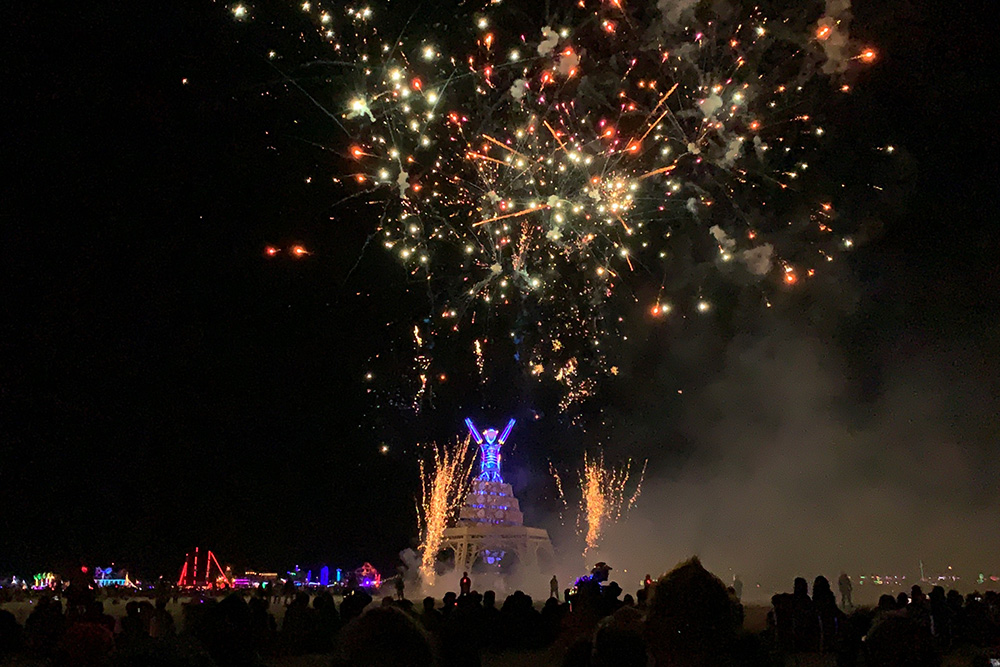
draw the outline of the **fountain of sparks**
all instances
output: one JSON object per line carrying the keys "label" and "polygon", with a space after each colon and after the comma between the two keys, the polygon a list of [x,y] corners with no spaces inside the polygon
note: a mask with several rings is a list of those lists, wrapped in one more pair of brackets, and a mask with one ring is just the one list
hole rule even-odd
{"label": "fountain of sparks", "polygon": [[603,453],[595,458],[584,453],[584,468],[581,474],[581,487],[582,491],[578,527],[583,531],[585,524],[585,543],[584,555],[598,547],[608,525],[618,521],[629,511],[639,498],[645,473],[645,461],[633,494],[626,498],[626,490],[631,474],[631,460],[622,468],[616,468],[605,465]]}
{"label": "fountain of sparks", "polygon": [[474,460],[471,456],[471,438],[467,437],[452,448],[434,446],[429,467],[421,460],[420,467],[422,497],[419,512],[422,536],[420,574],[425,585],[433,586],[435,578],[435,560],[442,548],[445,532],[449,522],[457,512],[468,490],[471,471]]}

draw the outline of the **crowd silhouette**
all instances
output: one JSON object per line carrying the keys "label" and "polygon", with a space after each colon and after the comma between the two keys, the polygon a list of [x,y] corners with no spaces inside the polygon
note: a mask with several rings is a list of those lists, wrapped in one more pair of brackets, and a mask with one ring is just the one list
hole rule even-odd
{"label": "crowd silhouette", "polygon": [[[478,592],[467,573],[458,581],[459,593],[447,592],[441,601],[426,596],[417,605],[405,597],[403,584],[378,601],[361,588],[348,592],[339,603],[330,590],[283,590],[276,598],[263,591],[191,598],[172,614],[167,605],[178,593],[159,589],[150,599],[129,600],[111,616],[93,588],[38,599],[22,627],[11,612],[0,607],[0,658],[22,656],[60,667],[172,666],[235,667],[276,664],[290,656],[323,654],[334,667],[477,667],[485,662],[504,665],[505,657],[529,656],[529,664],[575,667],[693,667],[796,664],[931,667],[944,663],[989,667],[1000,654],[1000,596],[995,592],[963,594],[936,586],[926,595],[919,585],[897,596],[883,595],[874,608],[853,606],[851,579],[843,573],[837,581],[840,604],[827,578],[794,579],[791,592],[774,595],[764,631],[745,631],[740,577],[728,587],[693,558],[656,580],[648,576],[633,596],[610,579],[611,568],[603,563],[561,595],[553,576],[548,597],[541,605],[519,590],[499,602],[493,591]],[[274,606],[282,607],[281,623],[276,622]]]}

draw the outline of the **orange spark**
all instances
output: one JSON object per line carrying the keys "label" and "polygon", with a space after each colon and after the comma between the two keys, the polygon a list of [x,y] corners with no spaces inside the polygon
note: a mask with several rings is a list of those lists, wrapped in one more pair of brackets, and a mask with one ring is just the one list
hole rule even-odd
{"label": "orange spark", "polygon": [[668,173],[673,170],[676,166],[676,160],[673,164],[663,167],[656,169],[641,175],[639,178],[642,179],[655,175],[662,173]]}
{"label": "orange spark", "polygon": [[529,158],[525,155],[513,149],[507,145],[500,141],[488,135],[483,134],[483,138],[511,153],[527,160]]}
{"label": "orange spark", "polygon": [[523,216],[536,211],[550,208],[550,206],[546,204],[542,204],[519,211],[483,220],[473,224],[474,227],[504,219]]}
{"label": "orange spark", "polygon": [[509,166],[506,162],[472,151],[468,151],[466,156],[472,159],[479,159],[496,163],[505,166]]}
{"label": "orange spark", "polygon": [[550,132],[555,139],[559,144],[561,149],[565,152],[566,150],[565,146],[556,132],[548,122],[543,120],[544,125]]}

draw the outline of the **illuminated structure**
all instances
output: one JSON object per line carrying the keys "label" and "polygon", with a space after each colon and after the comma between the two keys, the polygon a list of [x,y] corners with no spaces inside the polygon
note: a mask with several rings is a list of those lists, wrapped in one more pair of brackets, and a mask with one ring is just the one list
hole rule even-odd
{"label": "illuminated structure", "polygon": [[374,589],[378,589],[381,585],[381,575],[369,562],[365,562],[364,564],[355,570],[355,575],[358,585],[363,588]]}
{"label": "illuminated structure", "polygon": [[460,572],[486,569],[505,570],[518,566],[546,572],[555,557],[546,529],[523,526],[523,514],[510,484],[504,482],[502,478],[500,448],[507,440],[516,421],[511,419],[501,434],[493,428],[479,432],[471,420],[466,418],[466,424],[472,437],[480,447],[480,474],[471,482],[471,489],[460,512],[457,524],[444,530],[443,547],[454,550],[456,570]]}
{"label": "illuminated structure", "polygon": [[96,584],[100,587],[121,587],[138,588],[138,582],[132,580],[127,571],[123,570],[115,572],[112,567],[102,568],[97,566],[94,570],[94,579]]}
{"label": "illuminated structure", "polygon": [[185,562],[182,568],[177,585],[182,588],[230,588],[235,583],[231,574],[220,566],[213,552],[209,550],[202,552],[196,547],[193,553],[186,554]]}

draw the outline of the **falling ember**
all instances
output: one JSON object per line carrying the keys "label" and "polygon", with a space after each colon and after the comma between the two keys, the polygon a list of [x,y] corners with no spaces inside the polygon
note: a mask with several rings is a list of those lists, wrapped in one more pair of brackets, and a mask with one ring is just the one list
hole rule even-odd
{"label": "falling ember", "polygon": [[631,472],[631,460],[622,468],[605,467],[603,453],[597,458],[591,458],[585,452],[581,483],[582,493],[578,526],[581,530],[586,523],[584,555],[599,546],[607,526],[620,520],[638,500],[646,468],[644,464],[633,494],[626,499],[625,495]]}
{"label": "falling ember", "polygon": [[478,339],[474,341],[474,350],[476,358],[476,362],[479,374],[481,379],[483,377],[484,369],[484,360],[482,347],[481,343]]}
{"label": "falling ember", "polygon": [[301,257],[305,255],[310,254],[303,246],[299,245],[294,245],[290,250],[292,255],[296,257]]}
{"label": "falling ember", "polygon": [[866,49],[858,56],[862,61],[868,63],[873,62],[877,58],[877,54],[875,50],[871,49]]}
{"label": "falling ember", "polygon": [[412,408],[416,414],[420,413],[423,403],[424,398],[427,393],[429,371],[431,363],[431,357],[422,351],[424,343],[420,333],[419,327],[415,325],[413,329],[414,340],[417,350],[414,360],[415,370],[419,379],[420,385],[413,399]]}
{"label": "falling ember", "polygon": [[473,465],[476,459],[472,456],[471,437],[467,436],[464,440],[458,440],[453,448],[430,446],[434,457],[428,462],[420,461],[421,491],[420,516],[418,517],[421,540],[420,550],[422,555],[419,571],[424,586],[433,586],[436,574],[434,566],[437,556],[441,549],[445,529],[460,507],[468,490]]}
{"label": "falling ember", "polygon": [[274,257],[279,253],[279,249],[273,246],[265,246],[265,254],[270,257]]}
{"label": "falling ember", "polygon": [[827,40],[831,36],[833,31],[832,26],[828,25],[822,25],[817,28],[815,35],[817,39],[822,41]]}

